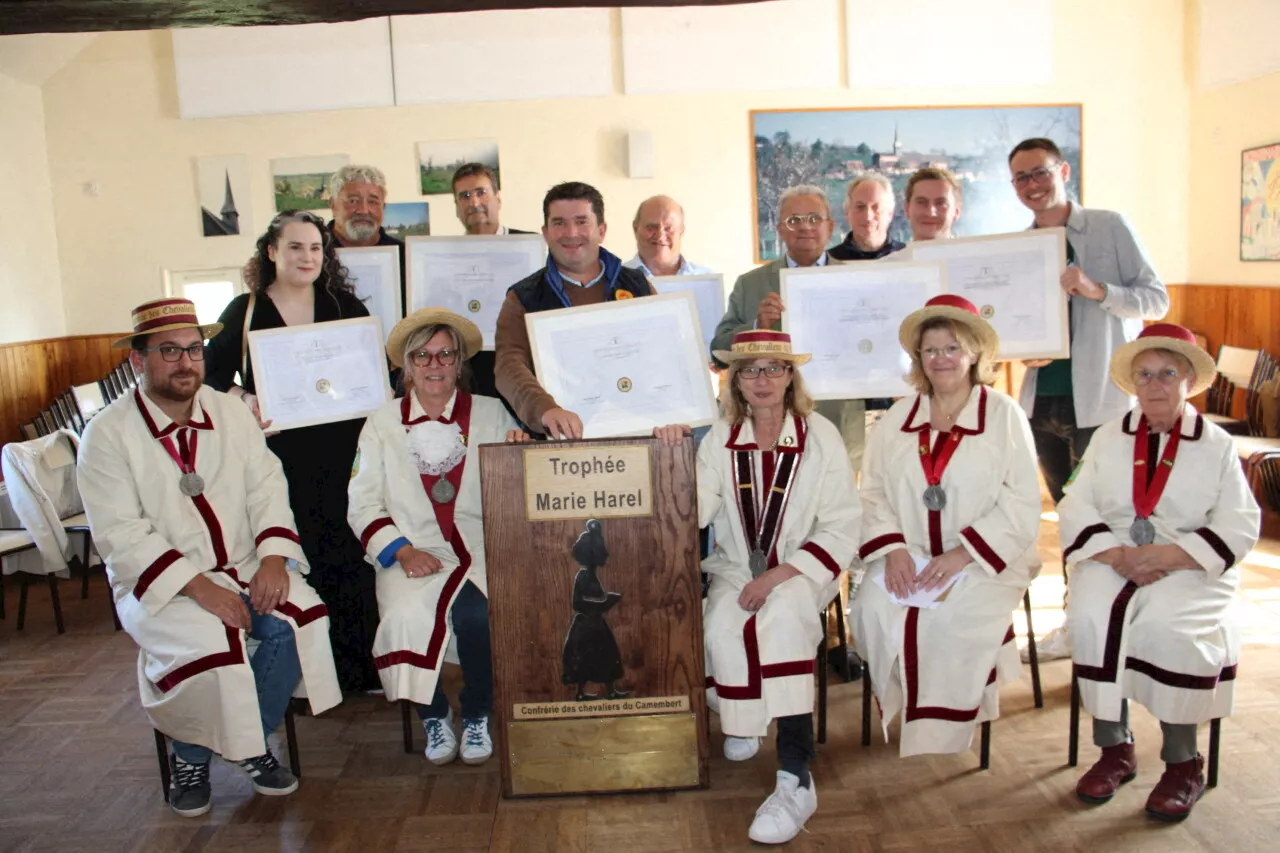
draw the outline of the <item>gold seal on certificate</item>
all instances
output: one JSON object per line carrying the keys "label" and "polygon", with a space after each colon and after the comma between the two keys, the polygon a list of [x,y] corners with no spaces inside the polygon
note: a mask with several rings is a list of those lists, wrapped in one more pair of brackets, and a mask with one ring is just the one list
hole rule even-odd
{"label": "gold seal on certificate", "polygon": [[996,314],[994,306],[987,304],[989,305],[983,305],[980,310],[980,316],[984,319],[988,319],[988,320]]}
{"label": "gold seal on certificate", "polygon": [[469,312],[474,313],[478,313],[481,308],[481,304],[479,300],[472,299],[468,303],[468,308]]}
{"label": "gold seal on certificate", "polygon": [[869,339],[863,339],[857,344],[858,351],[863,354],[867,354],[871,353],[874,347],[873,342]]}
{"label": "gold seal on certificate", "polygon": [[622,377],[617,382],[617,387],[619,391],[625,393],[630,391],[633,387],[632,382],[628,377]]}
{"label": "gold seal on certificate", "polygon": [[327,379],[321,378],[316,383],[316,390],[321,394],[328,394],[332,388],[331,382]]}

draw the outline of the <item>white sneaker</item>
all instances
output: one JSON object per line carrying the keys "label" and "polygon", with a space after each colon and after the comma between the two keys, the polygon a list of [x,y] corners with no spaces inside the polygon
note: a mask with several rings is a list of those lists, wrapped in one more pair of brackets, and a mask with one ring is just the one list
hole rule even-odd
{"label": "white sneaker", "polygon": [[[1038,641],[1036,647],[1038,660],[1042,661],[1066,658],[1071,658],[1073,649],[1071,639],[1065,625],[1053,630],[1042,639]],[[1029,647],[1024,650],[1024,662],[1028,662],[1029,656]]]}
{"label": "white sneaker", "polygon": [[726,736],[724,744],[724,754],[727,759],[733,761],[745,761],[755,756],[758,752],[760,737],[746,737]]}
{"label": "white sneaker", "polygon": [[445,765],[454,761],[458,753],[458,742],[453,726],[452,710],[445,718],[423,719],[423,725],[427,743],[424,753],[427,759],[435,765]]}
{"label": "white sneaker", "polygon": [[769,844],[782,844],[790,841],[803,829],[805,822],[817,809],[816,787],[811,775],[809,788],[800,788],[798,776],[782,770],[777,772],[777,787],[757,811],[748,833],[750,839],[755,842]]}
{"label": "white sneaker", "polygon": [[493,754],[493,745],[488,726],[488,715],[470,719],[463,718],[461,756],[462,763],[469,765],[475,765],[484,764]]}

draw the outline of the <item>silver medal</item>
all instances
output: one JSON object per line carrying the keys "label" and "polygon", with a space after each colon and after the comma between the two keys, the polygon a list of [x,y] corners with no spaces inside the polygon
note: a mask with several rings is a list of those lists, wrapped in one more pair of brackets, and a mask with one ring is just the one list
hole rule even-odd
{"label": "silver medal", "polygon": [[198,474],[194,472],[189,472],[182,475],[179,481],[179,486],[180,490],[185,496],[193,498],[202,494],[204,487],[204,482],[202,477]]}
{"label": "silver medal", "polygon": [[453,500],[456,494],[456,490],[452,483],[441,476],[433,485],[430,491],[430,495],[433,501],[437,503],[447,503]]}
{"label": "silver medal", "polygon": [[754,549],[749,556],[749,568],[753,577],[758,577],[767,570],[767,560],[765,555],[760,549]]}
{"label": "silver medal", "polygon": [[945,492],[940,485],[931,485],[923,492],[923,501],[925,506],[928,510],[938,512],[945,508],[947,501]]}
{"label": "silver medal", "polygon": [[1135,544],[1140,546],[1153,544],[1155,537],[1155,529],[1153,523],[1147,518],[1136,518],[1129,530],[1131,537]]}

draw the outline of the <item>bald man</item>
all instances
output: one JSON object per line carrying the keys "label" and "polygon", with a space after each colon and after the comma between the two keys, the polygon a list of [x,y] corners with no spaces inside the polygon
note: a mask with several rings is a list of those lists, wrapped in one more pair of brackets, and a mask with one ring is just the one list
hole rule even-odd
{"label": "bald man", "polygon": [[637,254],[624,265],[639,270],[649,277],[706,274],[713,272],[708,268],[688,262],[681,253],[682,240],[685,230],[683,208],[673,199],[662,194],[645,200],[638,208],[632,225],[637,245]]}

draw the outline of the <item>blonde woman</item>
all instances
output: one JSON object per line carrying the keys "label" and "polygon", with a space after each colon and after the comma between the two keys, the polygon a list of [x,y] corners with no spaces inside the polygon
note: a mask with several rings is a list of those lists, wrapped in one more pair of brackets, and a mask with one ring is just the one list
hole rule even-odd
{"label": "blonde woman", "polygon": [[[989,388],[999,338],[970,302],[955,295],[941,295],[907,317],[900,327],[899,340],[913,361],[909,379],[919,393],[900,399],[881,420],[870,441],[862,475],[863,524],[860,554],[868,569],[851,609],[853,629],[879,701],[885,733],[895,715],[902,713],[900,754],[955,753],[969,749],[976,724],[998,717],[998,685],[1021,674],[1009,618],[1039,566],[1036,548],[1040,506],[1035,457],[1027,418],[1014,400]],[[936,607],[922,599],[942,598]]]}
{"label": "blonde woman", "polygon": [[[715,524],[716,548],[701,566],[712,577],[703,618],[710,701],[719,712],[727,759],[741,761],[754,757],[771,721],[777,720],[778,771],[775,790],[758,809],[748,836],[760,843],[785,843],[797,835],[817,807],[816,789],[808,768],[813,756],[814,653],[822,637],[820,613],[838,592],[838,582],[856,551],[860,508],[842,437],[832,423],[816,413],[798,370],[811,356],[793,353],[789,334],[758,329],[735,334],[730,350],[717,350],[714,357],[729,365],[721,416],[699,447],[697,461],[699,525]],[[654,431],[668,443],[680,443],[688,428],[672,425]]]}

